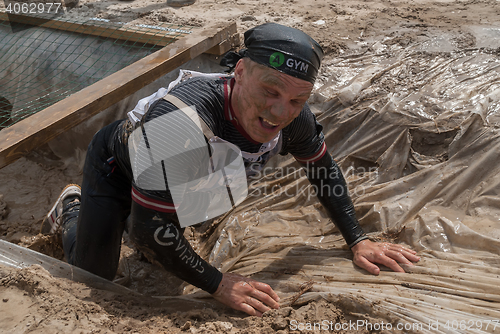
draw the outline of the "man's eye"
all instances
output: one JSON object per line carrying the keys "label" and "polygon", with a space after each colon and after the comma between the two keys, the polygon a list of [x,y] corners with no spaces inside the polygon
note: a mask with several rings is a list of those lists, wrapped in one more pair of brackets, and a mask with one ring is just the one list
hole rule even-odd
{"label": "man's eye", "polygon": [[278,95],[277,92],[269,90],[266,90],[266,92],[267,94],[272,96],[276,96]]}

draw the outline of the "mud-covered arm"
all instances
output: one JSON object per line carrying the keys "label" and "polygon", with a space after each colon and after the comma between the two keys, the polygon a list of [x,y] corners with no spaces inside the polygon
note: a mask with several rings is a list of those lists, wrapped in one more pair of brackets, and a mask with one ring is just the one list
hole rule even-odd
{"label": "mud-covered arm", "polygon": [[314,187],[321,203],[326,209],[350,248],[351,248],[359,242],[368,238],[360,226],[355,216],[355,212],[353,204],[348,192],[348,188],[346,182],[340,169],[329,153],[327,151],[320,159],[314,162],[300,163],[305,170],[309,180]]}
{"label": "mud-covered arm", "polygon": [[353,262],[360,267],[375,275],[380,274],[380,269],[375,263],[381,264],[397,272],[404,272],[404,269],[398,264],[402,263],[411,266],[413,262],[417,262],[420,258],[416,256],[416,252],[400,245],[389,243],[385,243],[373,242],[368,239],[359,225],[355,216],[355,210],[349,195],[347,185],[341,171],[329,153],[327,151],[322,157],[314,162],[310,162],[306,164],[301,163],[307,172],[311,184],[315,186],[317,190],[319,200],[327,210],[342,234],[353,253]]}
{"label": "mud-covered arm", "polygon": [[217,269],[211,265],[202,258],[194,251],[189,242],[183,235],[183,229],[179,228],[176,214],[172,213],[163,213],[143,207],[134,201],[132,204],[132,231],[131,235],[138,248],[150,261],[158,263],[163,267],[181,279],[209,293],[213,294],[217,289],[222,279],[223,274]]}
{"label": "mud-covered arm", "polygon": [[195,252],[183,234],[183,229],[179,228],[177,217],[174,213],[159,212],[144,207],[133,201],[132,208],[132,227],[131,236],[137,247],[150,261],[158,263],[181,279],[208,292],[217,300],[237,310],[243,311],[251,315],[261,316],[266,311],[279,308],[279,298],[269,285],[234,273],[222,273],[204,260]]}

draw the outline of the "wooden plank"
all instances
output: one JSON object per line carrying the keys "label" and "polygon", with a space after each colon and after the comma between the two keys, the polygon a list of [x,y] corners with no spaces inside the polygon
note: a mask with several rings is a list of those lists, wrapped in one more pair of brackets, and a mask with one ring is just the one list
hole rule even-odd
{"label": "wooden plank", "polygon": [[195,33],[195,30],[183,29],[179,25],[173,28],[165,27],[159,27],[148,25],[126,27],[110,22],[106,22],[91,20],[84,20],[72,22],[56,19],[51,19],[40,15],[32,16],[0,12],[0,20],[19,23],[72,32],[83,34],[116,39],[162,46],[166,46],[176,40],[190,34]]}
{"label": "wooden plank", "polygon": [[232,47],[231,42],[228,40],[226,40],[213,47],[204,53],[216,55],[221,55],[225,53],[231,49]]}
{"label": "wooden plank", "polygon": [[[79,33],[107,38],[111,38],[133,42],[137,42],[161,46],[165,46],[174,41],[188,34],[195,32],[197,30],[192,30],[182,29],[182,26],[167,27],[148,25],[144,25],[126,28],[118,26],[112,22],[106,22],[86,20],[79,22],[70,22],[59,20],[48,19],[41,17],[30,16],[18,14],[9,14],[0,11],[0,20],[20,23],[47,28]],[[235,34],[232,38],[224,41],[218,45],[205,52],[205,53],[217,55],[223,55],[235,46],[239,45],[239,35]]]}
{"label": "wooden plank", "polygon": [[211,48],[204,53],[218,55],[222,55],[224,54],[233,48],[237,46],[239,46],[240,42],[239,34],[234,34],[231,38],[226,40]]}
{"label": "wooden plank", "polygon": [[224,27],[219,23],[187,36],[140,60],[51,106],[11,126],[0,131],[0,168],[5,166],[78,124],[142,88],[160,77],[222,42],[236,33],[236,22]]}

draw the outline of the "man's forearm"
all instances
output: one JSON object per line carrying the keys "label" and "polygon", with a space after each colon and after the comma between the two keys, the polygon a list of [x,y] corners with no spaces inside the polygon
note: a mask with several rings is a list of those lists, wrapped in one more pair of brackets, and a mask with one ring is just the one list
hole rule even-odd
{"label": "man's forearm", "polygon": [[[174,232],[175,225],[170,225],[173,229],[169,232],[179,233],[178,239],[175,237],[171,238],[173,244],[169,247],[165,247],[167,252],[171,252],[170,261],[164,261],[164,265],[168,271],[170,271],[183,280],[204,290],[210,293],[214,293],[222,279],[222,273],[199,256],[192,248],[189,242],[184,236],[181,229]],[[171,264],[170,268],[167,264]]]}
{"label": "man's forearm", "polygon": [[321,159],[313,163],[302,164],[308,176],[309,181],[317,188],[317,194],[320,201],[327,211],[349,246],[352,247],[360,241],[367,239],[367,237],[360,226],[355,216],[355,212],[353,204],[348,192],[348,188],[346,182],[340,169],[333,159],[330,154],[326,153]]}
{"label": "man's forearm", "polygon": [[133,222],[132,235],[137,246],[146,256],[151,261],[157,262],[167,270],[171,272],[181,279],[210,293],[214,293],[217,289],[219,284],[222,279],[222,273],[199,256],[192,248],[188,241],[183,234],[183,229],[178,228],[178,223],[175,214],[162,213],[158,213],[135,204],[133,202],[133,215],[143,219],[137,219]]}

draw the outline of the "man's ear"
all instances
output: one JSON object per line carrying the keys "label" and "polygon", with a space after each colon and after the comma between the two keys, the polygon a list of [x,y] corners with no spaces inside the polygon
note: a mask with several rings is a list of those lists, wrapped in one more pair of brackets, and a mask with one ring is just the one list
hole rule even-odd
{"label": "man's ear", "polygon": [[246,70],[246,65],[244,60],[243,58],[239,60],[236,65],[233,74],[234,72],[234,77],[236,82],[238,82],[241,80],[242,74],[243,76]]}

